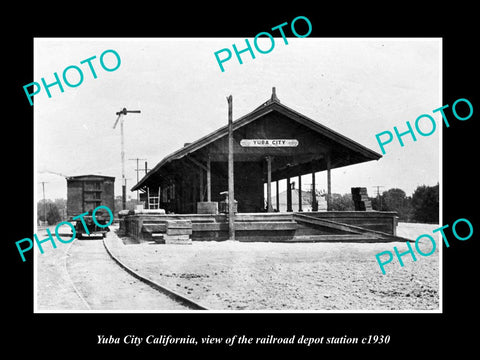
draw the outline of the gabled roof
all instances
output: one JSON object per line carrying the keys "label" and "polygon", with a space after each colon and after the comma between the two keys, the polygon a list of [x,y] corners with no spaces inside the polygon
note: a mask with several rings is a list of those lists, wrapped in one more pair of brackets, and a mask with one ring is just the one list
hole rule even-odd
{"label": "gabled roof", "polygon": [[[269,113],[276,111],[299,123],[348,148],[362,155],[368,160],[376,160],[381,159],[382,155],[340,134],[296,111],[282,104],[275,94],[275,88],[273,88],[272,97],[251,112],[241,117],[233,122],[233,131],[238,129],[260,118]],[[225,136],[228,136],[228,124],[213,132],[189,144],[165,157],[130,190],[133,191],[140,189],[152,175],[156,173],[160,168],[173,161],[178,160],[200,149]]]}

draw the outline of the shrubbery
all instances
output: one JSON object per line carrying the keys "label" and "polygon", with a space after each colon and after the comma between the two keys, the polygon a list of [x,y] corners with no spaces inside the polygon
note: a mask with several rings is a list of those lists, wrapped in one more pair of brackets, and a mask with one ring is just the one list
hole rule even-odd
{"label": "shrubbery", "polygon": [[[439,184],[432,186],[421,185],[417,187],[411,196],[407,196],[403,190],[397,188],[393,188],[383,192],[381,195],[371,198],[372,206],[373,210],[384,211],[394,211],[398,213],[399,221],[411,222],[432,223],[439,224]],[[351,194],[332,194],[331,210],[338,211],[353,211],[354,207]]]}

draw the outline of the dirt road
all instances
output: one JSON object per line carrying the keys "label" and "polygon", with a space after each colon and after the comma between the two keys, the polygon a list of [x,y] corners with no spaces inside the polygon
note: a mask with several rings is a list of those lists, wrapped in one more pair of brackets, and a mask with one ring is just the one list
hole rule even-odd
{"label": "dirt road", "polygon": [[70,245],[60,245],[55,249],[50,249],[37,257],[39,274],[38,279],[38,310],[153,310],[188,310],[187,308],[135,278],[126,272],[112,260],[106,251],[102,239],[90,239],[86,240],[74,240]]}
{"label": "dirt road", "polygon": [[[393,251],[393,245],[403,252],[406,248],[405,243],[265,243],[217,242],[211,241],[195,242],[191,245],[159,245],[148,243],[122,245],[118,238],[112,237],[111,241],[118,245],[111,247],[120,259],[130,266],[135,267],[146,277],[177,291],[215,310],[439,310],[439,263],[438,248],[430,257],[421,257],[415,262],[410,258],[404,257],[405,266],[401,267],[396,258],[388,266],[386,275],[382,274],[375,258],[376,253],[386,250]],[[399,235],[414,239],[421,234],[430,232],[436,225],[401,223],[398,229]]]}
{"label": "dirt road", "polygon": [[[439,282],[439,258],[438,249],[430,257],[421,257],[415,262],[406,257],[404,267],[400,267],[397,259],[388,265],[387,274],[383,276],[374,257],[376,253],[396,247],[405,250],[405,243],[250,243],[205,241],[186,246],[123,242],[112,230],[105,241],[114,255],[127,266],[144,276],[214,310],[433,310],[438,310],[440,305]],[[128,274],[109,257],[101,240],[75,240],[70,247],[61,245],[38,256],[38,310],[135,310],[139,311],[154,310],[184,309],[165,296]],[[420,234],[431,232],[435,225],[415,224],[399,224],[398,235],[414,239]]]}

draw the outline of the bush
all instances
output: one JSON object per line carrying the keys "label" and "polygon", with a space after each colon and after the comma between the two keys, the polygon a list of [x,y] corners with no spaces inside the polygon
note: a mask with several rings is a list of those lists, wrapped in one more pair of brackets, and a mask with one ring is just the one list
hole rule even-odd
{"label": "bush", "polygon": [[351,194],[346,194],[342,195],[335,193],[334,192],[331,196],[331,210],[334,211],[353,211],[354,209],[354,205]]}
{"label": "bush", "polygon": [[412,196],[413,218],[415,222],[430,223],[439,223],[439,184],[433,187],[424,185],[418,187],[415,191]]}
{"label": "bush", "polygon": [[61,217],[57,207],[55,204],[48,204],[49,209],[47,212],[47,221],[49,225],[53,225],[55,224],[61,220]]}

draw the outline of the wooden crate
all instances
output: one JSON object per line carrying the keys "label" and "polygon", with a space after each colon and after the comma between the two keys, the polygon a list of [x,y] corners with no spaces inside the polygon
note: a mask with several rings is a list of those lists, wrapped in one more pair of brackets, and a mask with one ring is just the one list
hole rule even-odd
{"label": "wooden crate", "polygon": [[169,244],[186,245],[191,245],[192,241],[189,235],[164,235],[163,238],[165,244]]}
{"label": "wooden crate", "polygon": [[189,220],[167,220],[166,225],[166,234],[162,237],[166,244],[191,244],[192,242],[190,235],[192,234],[192,222]]}
{"label": "wooden crate", "polygon": [[218,214],[218,202],[197,202],[197,214]]}

